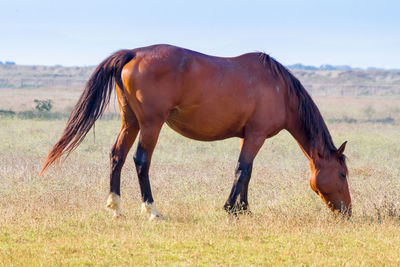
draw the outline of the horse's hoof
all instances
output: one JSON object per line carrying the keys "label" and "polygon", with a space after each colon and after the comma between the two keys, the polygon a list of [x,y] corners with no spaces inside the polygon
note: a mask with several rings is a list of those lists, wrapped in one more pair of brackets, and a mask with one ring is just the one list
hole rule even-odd
{"label": "horse's hoof", "polygon": [[121,213],[120,208],[120,196],[114,193],[110,193],[106,203],[106,207],[114,212],[113,218],[117,218],[123,216]]}
{"label": "horse's hoof", "polygon": [[163,218],[162,214],[159,212],[157,210],[154,203],[143,202],[141,208],[141,212],[144,213],[150,214],[149,221],[159,220]]}
{"label": "horse's hoof", "polygon": [[107,200],[106,207],[113,210],[119,209],[120,205],[120,196],[115,193],[110,193],[108,198]]}
{"label": "horse's hoof", "polygon": [[225,211],[229,214],[231,214],[233,212],[234,208],[233,206],[227,203],[226,203],[223,208],[224,208]]}
{"label": "horse's hoof", "polygon": [[224,206],[225,211],[230,215],[236,216],[237,217],[239,215],[252,215],[251,211],[249,210],[248,205],[240,204],[231,205],[228,203],[227,202]]}

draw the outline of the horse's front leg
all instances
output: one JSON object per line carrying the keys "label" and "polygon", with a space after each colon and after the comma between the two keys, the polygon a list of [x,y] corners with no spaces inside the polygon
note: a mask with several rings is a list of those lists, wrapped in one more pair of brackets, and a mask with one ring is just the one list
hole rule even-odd
{"label": "horse's front leg", "polygon": [[[247,210],[248,204],[247,195],[248,185],[251,177],[253,161],[259,150],[263,144],[265,139],[266,138],[262,137],[252,135],[248,135],[244,140],[241,150],[237,167],[235,173],[235,180],[229,196],[223,208],[229,213],[237,214],[239,210]],[[240,203],[236,204],[237,197],[240,193],[241,195]]]}
{"label": "horse's front leg", "polygon": [[151,214],[149,220],[153,220],[157,218],[161,218],[162,216],[160,212],[158,212],[155,206],[151,190],[150,182],[149,177],[149,170],[152,156],[162,125],[162,123],[154,125],[143,127],[140,132],[140,137],[138,147],[135,155],[134,160],[136,167],[141,193],[142,201],[142,212]]}
{"label": "horse's front leg", "polygon": [[[224,209],[228,212],[236,215],[247,209],[248,206],[247,193],[248,184],[251,177],[252,166],[252,162],[250,163],[244,163],[239,161],[236,168],[235,175],[235,180],[230,193],[229,197],[224,206]],[[239,203],[237,203],[237,197],[240,192],[241,196]]]}
{"label": "horse's front leg", "polygon": [[[237,209],[239,213],[251,214],[250,213],[248,201],[248,187],[252,173],[252,165],[253,167],[252,163],[251,166],[249,168],[248,174],[245,180],[244,180],[240,194],[240,201],[236,208],[236,211]],[[240,149],[242,149],[244,141],[244,140],[242,137],[240,144]]]}
{"label": "horse's front leg", "polygon": [[248,169],[248,174],[243,183],[242,188],[240,194],[240,201],[238,205],[237,209],[239,212],[240,213],[250,214],[248,199],[248,186],[251,178],[252,172],[252,167],[253,165],[251,164]]}

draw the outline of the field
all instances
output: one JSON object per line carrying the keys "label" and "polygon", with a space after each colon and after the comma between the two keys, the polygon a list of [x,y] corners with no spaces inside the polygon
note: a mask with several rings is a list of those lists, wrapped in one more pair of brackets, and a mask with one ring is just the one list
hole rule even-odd
{"label": "field", "polygon": [[[164,127],[154,154],[150,173],[153,192],[157,206],[164,216],[164,221],[148,222],[148,216],[140,214],[140,195],[133,159],[133,148],[123,169],[121,189],[124,218],[114,219],[105,206],[108,195],[109,152],[119,130],[119,119],[103,119],[96,123],[95,139],[90,132],[85,141],[67,160],[57,167],[51,167],[41,179],[37,176],[46,153],[58,138],[65,124],[66,118],[29,118],[0,112],[0,210],[0,262],[3,266],[128,265],[158,265],[208,266],[221,265],[268,265],[353,266],[400,265],[400,100],[396,97],[370,97],[320,97],[316,99],[330,130],[336,145],[349,140],[345,153],[348,157],[349,185],[353,201],[353,217],[348,220],[332,215],[317,195],[310,189],[308,180],[309,170],[308,162],[292,137],[286,132],[267,140],[256,159],[249,189],[249,198],[252,214],[236,219],[228,216],[222,208],[231,188],[234,170],[239,152],[239,139],[208,143],[189,140]],[[21,103],[15,96],[14,111],[19,112],[32,107],[20,106],[37,95],[45,97],[49,89],[27,89],[26,94],[14,88],[16,94],[21,94]],[[64,98],[64,104],[55,105],[55,111],[67,111],[77,95],[76,91],[59,90],[60,94],[53,92],[54,99]],[[2,99],[14,97],[10,88],[0,92]],[[9,110],[8,103],[1,102],[0,109]],[[115,108],[112,103],[110,113]]]}
{"label": "field", "polygon": [[331,215],[322,202],[308,187],[308,164],[294,141],[286,132],[267,141],[255,162],[255,169],[250,188],[250,202],[253,216],[244,216],[237,220],[229,218],[222,209],[233,179],[233,172],[238,152],[238,141],[233,139],[214,143],[204,143],[188,140],[165,128],[155,153],[151,171],[151,180],[157,204],[165,216],[165,220],[157,223],[147,223],[147,217],[139,213],[140,198],[131,153],[123,171],[122,194],[124,219],[114,220],[104,207],[108,189],[108,152],[118,131],[119,122],[115,120],[103,120],[96,125],[96,140],[90,134],[84,144],[59,168],[51,168],[42,179],[37,177],[41,161],[52,144],[58,137],[64,125],[64,120],[27,120],[3,117],[1,122],[0,167],[0,257],[3,265],[60,265],[71,264],[106,265],[117,264],[248,265],[271,264],[340,265],[400,265],[400,201],[399,163],[400,145],[398,141],[400,126],[396,124],[348,123],[330,123],[330,129],[337,144],[349,139],[348,151],[350,174],[350,187],[354,205],[354,212],[351,221],[344,221]]}

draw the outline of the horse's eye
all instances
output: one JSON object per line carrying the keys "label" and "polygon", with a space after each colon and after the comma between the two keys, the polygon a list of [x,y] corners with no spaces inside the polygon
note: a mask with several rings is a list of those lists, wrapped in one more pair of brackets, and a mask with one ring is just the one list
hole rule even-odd
{"label": "horse's eye", "polygon": [[343,173],[339,173],[340,178],[344,180],[346,179],[346,175]]}

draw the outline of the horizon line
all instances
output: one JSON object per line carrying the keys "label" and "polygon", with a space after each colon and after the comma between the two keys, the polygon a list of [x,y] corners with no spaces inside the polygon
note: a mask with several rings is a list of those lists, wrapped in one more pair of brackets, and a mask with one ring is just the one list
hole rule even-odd
{"label": "horizon line", "polygon": [[[347,71],[359,70],[364,71],[400,71],[400,67],[398,68],[387,68],[371,66],[365,67],[354,67],[350,65],[345,64],[335,65],[327,63],[319,65],[311,65],[300,63],[296,63],[292,64],[282,64],[286,67],[291,70],[304,70],[317,71],[321,70],[332,71],[336,70]],[[52,64],[20,64],[10,60],[2,61],[0,59],[0,66],[16,66],[35,67],[39,66],[46,67],[63,67],[67,68],[82,67],[82,68],[89,67],[95,67],[99,64],[78,65],[74,65]]]}

